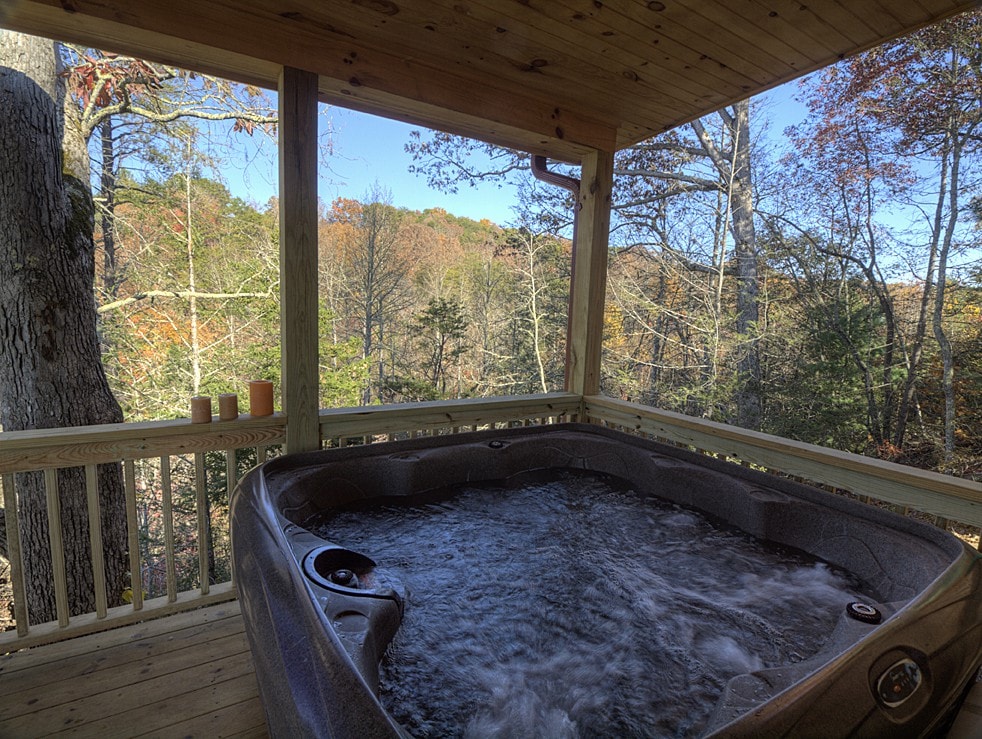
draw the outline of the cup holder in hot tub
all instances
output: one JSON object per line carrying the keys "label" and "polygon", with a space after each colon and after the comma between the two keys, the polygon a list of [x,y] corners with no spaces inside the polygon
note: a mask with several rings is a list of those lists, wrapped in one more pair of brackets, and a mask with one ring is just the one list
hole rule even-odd
{"label": "cup holder in hot tub", "polygon": [[364,555],[338,546],[323,546],[312,550],[303,558],[302,567],[308,578],[322,587],[343,592],[373,590],[372,575],[376,566],[376,562]]}

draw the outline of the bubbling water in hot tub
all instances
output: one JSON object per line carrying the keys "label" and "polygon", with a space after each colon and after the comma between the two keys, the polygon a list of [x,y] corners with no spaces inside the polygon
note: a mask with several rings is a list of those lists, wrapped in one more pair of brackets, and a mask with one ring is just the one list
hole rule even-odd
{"label": "bubbling water in hot tub", "polygon": [[716,526],[700,514],[634,491],[617,480],[600,475],[567,472],[516,478],[505,484],[462,485],[412,500],[375,502],[371,507],[334,511],[305,524],[327,540],[369,553],[386,577],[401,580],[408,592],[405,618],[381,665],[380,698],[387,711],[415,736],[691,736],[704,730],[727,681],[737,674],[804,661],[820,649],[849,601],[862,600],[858,584],[848,575],[802,553],[763,542],[731,528]]}

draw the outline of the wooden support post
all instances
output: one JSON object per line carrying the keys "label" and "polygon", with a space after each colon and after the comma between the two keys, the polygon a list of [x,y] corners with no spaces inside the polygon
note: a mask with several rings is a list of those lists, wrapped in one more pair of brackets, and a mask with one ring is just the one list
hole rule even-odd
{"label": "wooden support post", "polygon": [[600,385],[600,366],[607,269],[608,242],[613,174],[613,156],[612,152],[596,151],[583,159],[582,167],[577,231],[574,246],[574,266],[571,289],[567,357],[566,390],[582,396],[598,394]]}
{"label": "wooden support post", "polygon": [[283,68],[279,82],[279,183],[281,327],[281,389],[282,407],[287,415],[286,442],[287,453],[319,449],[318,342],[317,219],[317,110],[318,78],[316,74],[292,68]]}

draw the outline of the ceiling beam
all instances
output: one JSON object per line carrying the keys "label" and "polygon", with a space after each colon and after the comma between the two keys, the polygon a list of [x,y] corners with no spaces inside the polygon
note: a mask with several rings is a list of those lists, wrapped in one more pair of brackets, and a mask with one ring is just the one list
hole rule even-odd
{"label": "ceiling beam", "polygon": [[[282,65],[319,74],[319,90],[322,101],[466,136],[576,164],[587,152],[595,148],[612,149],[617,132],[611,126],[588,119],[574,110],[560,108],[513,88],[484,84],[434,68],[419,60],[380,52],[339,36],[331,48],[325,47],[322,36],[306,33],[302,25],[287,30],[280,24],[256,24],[245,9],[176,0],[166,6],[156,3],[134,3],[126,13],[110,4],[79,0],[17,0],[0,13],[0,25],[12,30],[122,53],[275,90]],[[256,38],[257,28],[263,28],[263,38]],[[222,47],[211,46],[219,39]]]}

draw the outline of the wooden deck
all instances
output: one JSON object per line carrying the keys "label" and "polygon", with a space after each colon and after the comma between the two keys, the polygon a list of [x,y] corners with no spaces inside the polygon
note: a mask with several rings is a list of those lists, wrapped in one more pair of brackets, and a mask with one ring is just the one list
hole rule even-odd
{"label": "wooden deck", "polygon": [[83,737],[267,737],[267,732],[251,658],[237,601],[214,606],[0,657],[0,737],[78,736]]}

